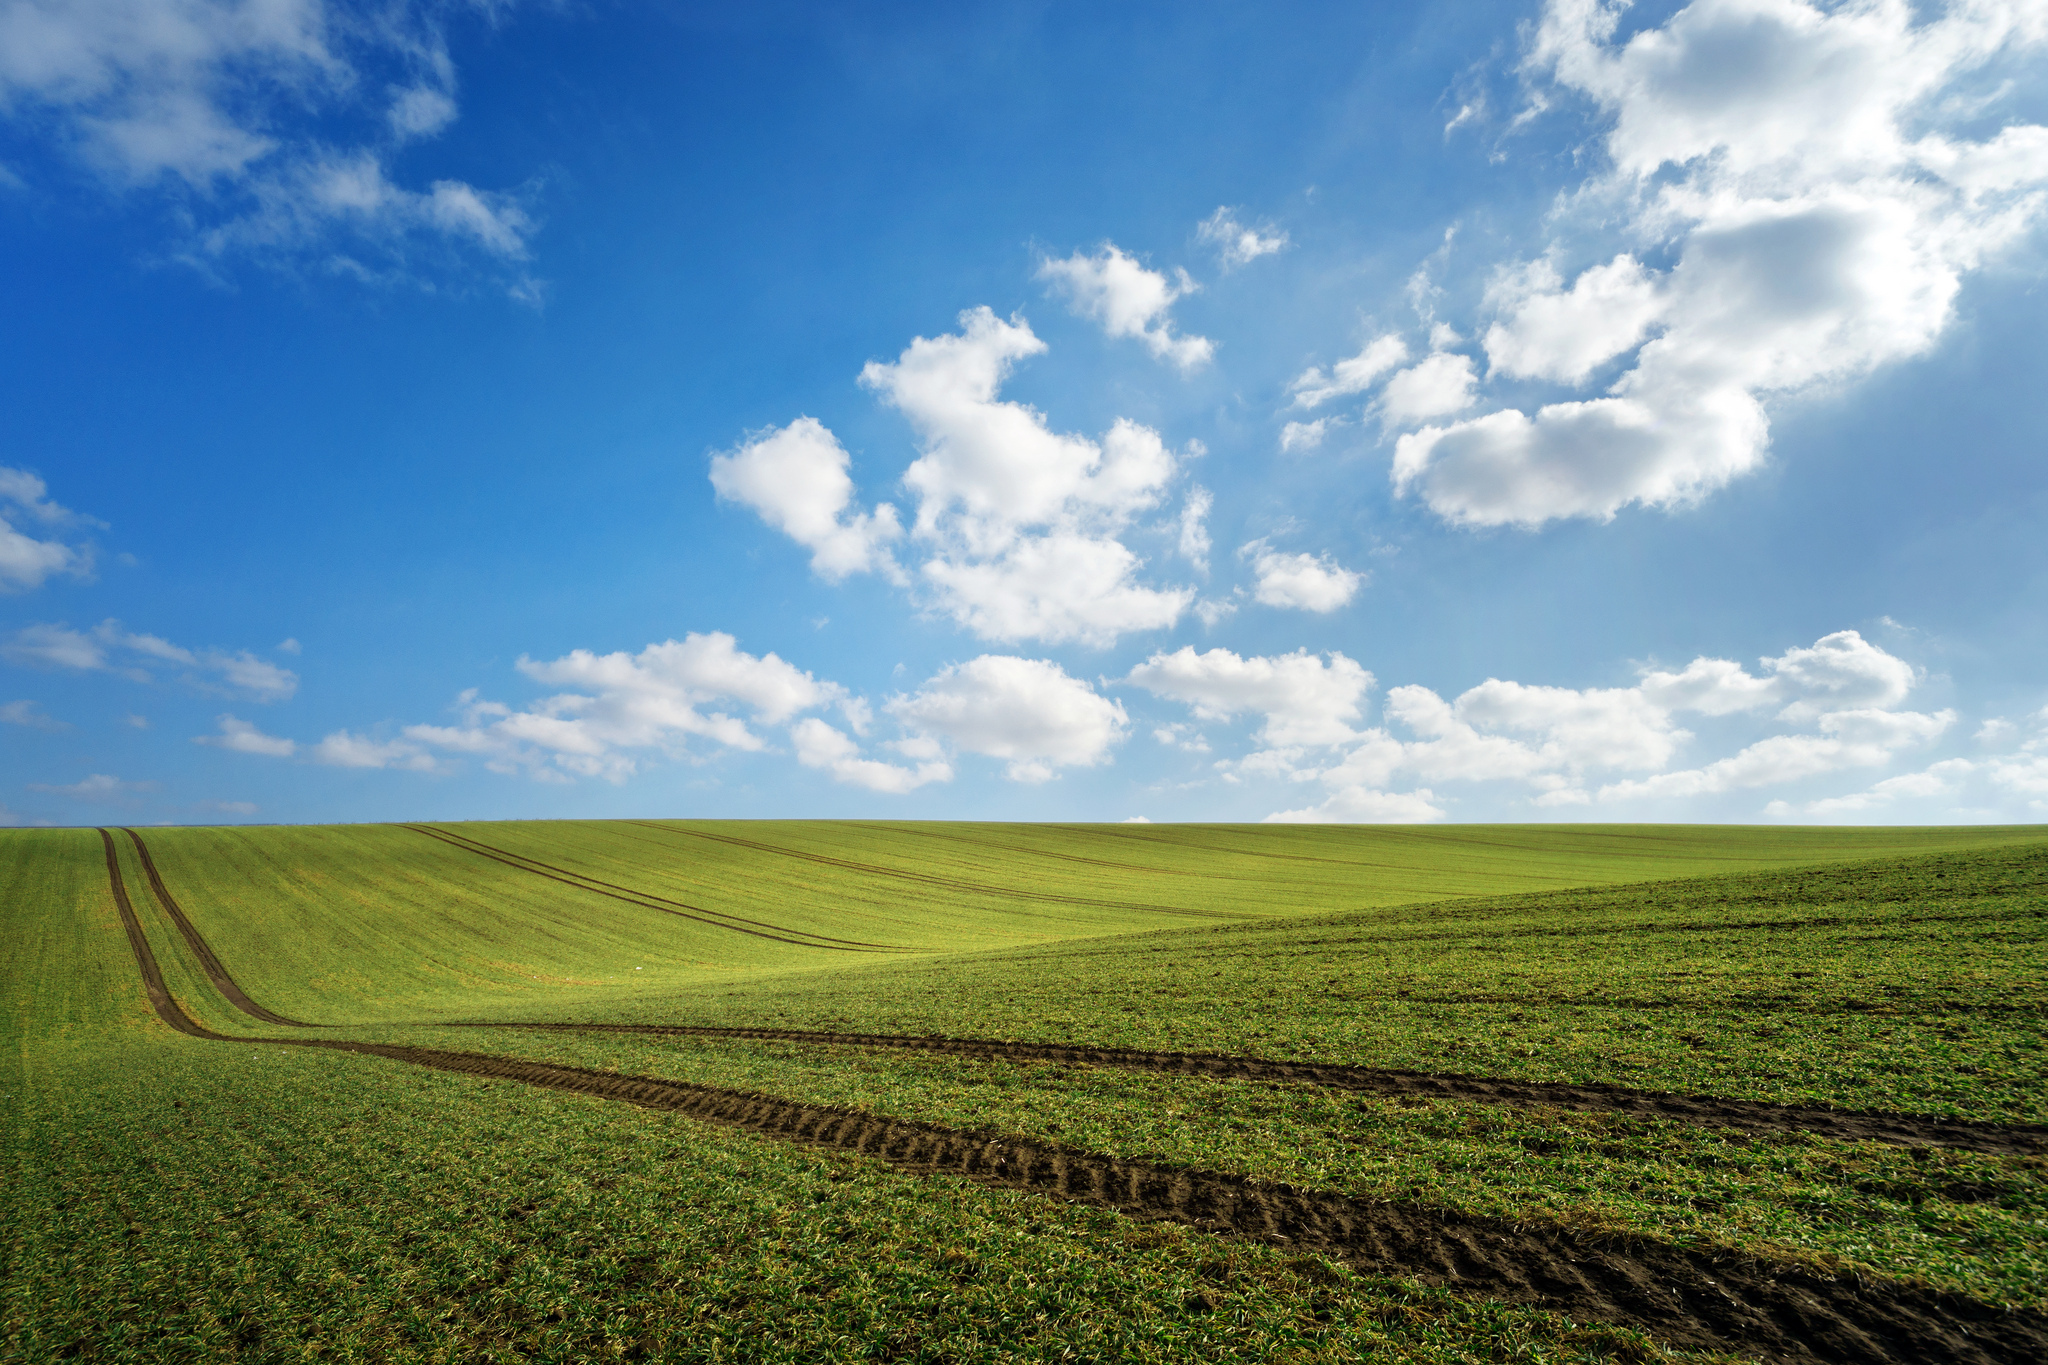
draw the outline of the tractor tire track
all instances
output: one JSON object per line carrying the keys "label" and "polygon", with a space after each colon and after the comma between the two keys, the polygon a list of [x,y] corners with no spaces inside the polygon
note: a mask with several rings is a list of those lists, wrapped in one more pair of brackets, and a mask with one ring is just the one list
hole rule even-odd
{"label": "tractor tire track", "polygon": [[117,846],[109,829],[101,828],[107,867],[114,900],[130,945],[138,964],[146,995],[158,1016],[173,1028],[195,1037],[213,1039],[220,1037],[191,1020],[172,998],[126,891],[118,860]]}
{"label": "tractor tire track", "polygon": [[622,888],[605,889],[611,885],[503,850],[433,827],[408,823],[405,828],[513,868],[595,894],[716,927],[796,946],[856,952],[910,952],[918,950],[890,945],[859,944],[852,941],[836,940],[709,910]]}
{"label": "tractor tire track", "polygon": [[1013,1136],[965,1131],[733,1090],[485,1054],[330,1039],[262,1039],[218,1034],[189,1019],[170,994],[125,889],[111,832],[102,829],[111,888],[151,1003],[166,1024],[197,1039],[339,1051],[639,1105],[782,1139],[874,1157],[908,1173],[952,1175],[1200,1230],[1323,1252],[1364,1273],[1450,1287],[1467,1294],[1640,1328],[1676,1346],[1842,1365],[2028,1365],[2048,1357],[2048,1314],[2003,1308],[1902,1283],[1821,1273],[1743,1255],[1515,1223],[1422,1206],[1365,1200],[1190,1168],[1128,1160]]}
{"label": "tractor tire track", "polygon": [[466,1022],[438,1027],[511,1028],[536,1031],[603,1032],[790,1042],[917,1051],[982,1059],[1100,1066],[1148,1072],[1317,1086],[1392,1097],[1469,1101],[1513,1107],[1618,1113],[1773,1136],[1800,1132],[1845,1141],[1875,1141],[1911,1147],[1940,1146],[2007,1156],[2048,1152],[2048,1127],[1953,1119],[1927,1115],[1786,1105],[1629,1088],[1607,1083],[1563,1083],[1272,1060],[1219,1054],[917,1036],[698,1026],[530,1022],[513,1024]]}
{"label": "tractor tire track", "polygon": [[[733,836],[639,820],[627,822],[667,834],[694,838],[868,875],[886,877],[939,888],[1009,900],[1169,914],[1186,917],[1237,920],[1246,916],[1184,907],[1034,891],[975,882],[966,879],[895,868],[794,849]],[[1093,861],[1071,858],[1067,861]]]}
{"label": "tractor tire track", "polygon": [[303,1028],[326,1027],[284,1017],[254,1002],[232,978],[219,958],[189,920],[166,886],[143,839],[134,828],[125,828],[125,832],[133,843],[148,881],[157,900],[168,915],[216,989],[241,1012],[266,1023]]}

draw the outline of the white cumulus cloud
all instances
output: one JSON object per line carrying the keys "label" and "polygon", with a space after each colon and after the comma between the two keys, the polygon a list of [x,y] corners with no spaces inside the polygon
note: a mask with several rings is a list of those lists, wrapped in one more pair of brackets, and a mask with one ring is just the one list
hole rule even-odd
{"label": "white cumulus cloud", "polygon": [[1342,568],[1329,554],[1287,553],[1273,549],[1261,538],[1240,547],[1240,556],[1249,560],[1256,576],[1255,599],[1265,605],[1324,613],[1334,611],[1352,600],[1366,575]]}
{"label": "white cumulus cloud", "polygon": [[1197,288],[1183,270],[1174,280],[1148,268],[1112,244],[1107,244],[1093,256],[1078,251],[1064,260],[1043,260],[1037,275],[1066,294],[1075,312],[1100,323],[1109,337],[1141,339],[1155,356],[1188,371],[1210,361],[1215,344],[1202,336],[1176,336],[1169,313],[1174,302]]}
{"label": "white cumulus cloud", "polygon": [[834,434],[815,419],[803,416],[785,427],[756,434],[735,451],[714,455],[709,478],[720,497],[749,506],[767,523],[813,551],[812,566],[825,579],[836,582],[855,572],[877,571],[898,579],[902,576],[887,547],[903,534],[894,507],[883,502],[871,514],[854,508],[854,484],[848,472],[851,458]]}
{"label": "white cumulus cloud", "polygon": [[[812,551],[814,568],[829,580],[869,570],[911,586],[919,601],[987,640],[1111,645],[1122,633],[1171,627],[1195,600],[1195,589],[1142,582],[1143,560],[1124,540],[1138,517],[1161,508],[1184,460],[1149,426],[1118,418],[1099,439],[1054,431],[1039,410],[998,396],[1015,363],[1047,349],[1023,318],[1002,319],[983,306],[961,313],[958,333],[913,340],[894,362],[869,362],[859,381],[906,417],[917,436],[918,454],[901,476],[918,509],[907,533],[890,503],[860,512],[842,445],[824,425],[805,417],[713,457],[711,478],[720,495],[746,505]],[[1200,572],[1206,572],[1210,542],[1205,521],[1214,499],[1201,487],[1188,487],[1177,520],[1177,550]],[[1202,454],[1199,442],[1188,443],[1185,459]]]}
{"label": "white cumulus cloud", "polygon": [[[1758,675],[1731,661],[1701,657],[1679,670],[1643,668],[1634,686],[1570,688],[1491,678],[1449,699],[1413,683],[1388,689],[1381,724],[1367,725],[1363,707],[1373,676],[1343,655],[1239,656],[1228,651],[1156,653],[1125,680],[1190,707],[1197,720],[1220,720],[1248,712],[1267,716],[1250,753],[1214,764],[1227,783],[1263,777],[1324,786],[1324,801],[1281,811],[1272,818],[1350,820],[1439,818],[1450,786],[1510,784],[1536,809],[1695,798],[1749,788],[1783,785],[1843,770],[1885,766],[1899,754],[1931,744],[1952,728],[1956,713],[1900,710],[1920,674],[1904,661],[1846,630],[1762,660]],[[1770,734],[1707,764],[1677,766],[1695,736],[1679,723],[1685,712],[1714,717],[1772,713],[1765,723],[1794,732]],[[1180,728],[1157,728],[1162,743],[1176,743]]]}
{"label": "white cumulus cloud", "polygon": [[1400,335],[1389,332],[1367,343],[1357,355],[1337,362],[1327,372],[1319,367],[1312,367],[1296,378],[1289,387],[1297,406],[1312,408],[1336,398],[1363,392],[1384,374],[1405,363],[1409,356],[1407,344]]}
{"label": "white cumulus cloud", "polygon": [[1289,245],[1288,233],[1269,224],[1249,226],[1240,221],[1230,207],[1221,207],[1197,226],[1197,237],[1216,250],[1220,263],[1226,271],[1240,267],[1262,257],[1280,252]]}
{"label": "white cumulus cloud", "polygon": [[1280,435],[1279,446],[1282,453],[1287,454],[1316,449],[1322,445],[1330,431],[1346,425],[1343,417],[1325,417],[1306,422],[1298,421],[1289,421],[1284,424]]}
{"label": "white cumulus cloud", "polygon": [[887,794],[900,794],[929,783],[951,780],[952,767],[942,759],[932,759],[918,764],[913,768],[862,757],[856,741],[818,717],[807,717],[791,727],[790,734],[799,762],[805,766],[829,771],[836,781]]}
{"label": "white cumulus cloud", "polygon": [[1478,379],[1470,358],[1462,354],[1439,351],[1414,365],[1395,373],[1385,384],[1376,408],[1385,423],[1403,424],[1459,412],[1475,404],[1473,391]]}
{"label": "white cumulus cloud", "polygon": [[[848,700],[846,690],[769,654],[757,657],[739,649],[730,634],[711,632],[650,645],[636,653],[577,650],[553,660],[520,659],[517,668],[533,681],[564,689],[518,710],[465,693],[457,726],[417,724],[402,728],[403,744],[480,757],[496,772],[523,771],[541,778],[595,777],[618,783],[636,772],[641,754],[684,755],[692,739],[730,750],[761,751],[767,744],[734,709],[745,708],[760,725],[781,725],[801,712]],[[343,731],[327,760],[353,766],[383,766],[411,755],[394,751],[387,761],[352,763],[350,755],[372,755],[361,740]]]}
{"label": "white cumulus cloud", "polygon": [[[1605,122],[1604,165],[1559,211],[1571,230],[1613,222],[1638,246],[1564,277],[1556,242],[1535,262],[1508,267],[1496,279],[1484,344],[1495,373],[1579,386],[1605,362],[1634,350],[1633,362],[1602,394],[1502,409],[1405,433],[1396,444],[1395,485],[1457,524],[1533,526],[1560,517],[1608,518],[1631,503],[1665,507],[1694,501],[1760,465],[1768,444],[1767,401],[1928,352],[1947,330],[1963,278],[2037,224],[2048,198],[2048,128],[2011,123],[1978,137],[2000,92],[1978,80],[1992,60],[2048,42],[2048,27],[2028,3],[1970,0],[1927,12],[1892,2],[1823,7],[1800,0],[1695,0],[1662,23],[1620,35],[1621,5],[1595,0],[1550,0],[1524,65],[1544,101],[1586,100]],[[1382,402],[1386,417],[1410,424],[1459,413],[1451,383],[1421,384],[1423,401]],[[1671,262],[1665,269],[1646,265],[1646,249]]]}
{"label": "white cumulus cloud", "polygon": [[[1373,675],[1341,652],[1320,656],[1303,649],[1287,655],[1244,657],[1222,647],[1200,652],[1188,645],[1173,653],[1158,652],[1132,670],[1125,680],[1156,695],[1187,704],[1200,719],[1221,720],[1248,713],[1264,717],[1257,741],[1266,748],[1336,745],[1358,736],[1354,727],[1361,717],[1363,700],[1374,684]],[[1178,727],[1167,729],[1168,742],[1179,742]]]}
{"label": "white cumulus cloud", "polygon": [[274,757],[290,757],[297,751],[298,745],[290,739],[265,734],[254,724],[229,714],[218,717],[219,734],[194,737],[195,743],[217,747],[235,752]]}
{"label": "white cumulus cloud", "polygon": [[1050,661],[985,654],[973,660],[944,668],[912,694],[891,699],[884,708],[908,728],[945,740],[960,750],[1005,760],[1010,779],[1030,783],[1047,781],[1061,768],[1101,764],[1127,733],[1127,717],[1121,705],[1106,698]]}
{"label": "white cumulus cloud", "polygon": [[[0,465],[0,593],[26,592],[39,587],[49,578],[60,575],[83,577],[91,572],[92,556],[90,544],[71,544],[52,532],[87,524],[89,520],[51,501],[44,480],[25,470]],[[21,529],[21,524],[35,524],[45,539]]]}

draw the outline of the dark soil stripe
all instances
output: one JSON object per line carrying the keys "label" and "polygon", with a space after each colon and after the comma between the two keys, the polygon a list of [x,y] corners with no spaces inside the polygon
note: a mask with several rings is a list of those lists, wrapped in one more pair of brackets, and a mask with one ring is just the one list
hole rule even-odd
{"label": "dark soil stripe", "polygon": [[154,863],[146,844],[134,829],[128,827],[125,832],[133,842],[146,876],[159,903],[167,913],[214,986],[238,1010],[263,1022],[294,1027],[325,1027],[291,1019],[277,1014],[253,1001],[232,978],[221,961],[190,921],[168,890]]}
{"label": "dark soil stripe", "polygon": [[1476,1295],[1641,1328],[1678,1347],[1849,1365],[2033,1365],[2048,1357],[2048,1314],[2005,1309],[1896,1282],[1832,1276],[1732,1253],[1692,1249],[1262,1183],[1223,1173],[1126,1160],[1006,1135],[969,1132],[737,1091],[483,1054],[335,1040],[237,1038],[214,1033],[189,1020],[171,997],[126,895],[111,835],[103,830],[110,881],[152,1004],[167,1024],[197,1038],[342,1051],[632,1103],[785,1139],[868,1155],[910,1172],[949,1174],[1215,1232],[1325,1252],[1363,1272],[1446,1286]]}
{"label": "dark soil stripe", "polygon": [[669,907],[761,928],[847,946],[884,949],[900,949],[902,945],[884,945],[864,941],[846,940],[741,917],[728,912],[711,910],[634,888],[608,882],[534,858],[529,855],[487,844],[467,834],[434,826],[411,826],[417,829],[460,841],[474,849],[529,865],[546,873],[572,879],[589,887],[614,891]]}
{"label": "dark soil stripe", "polygon": [[886,877],[951,890],[1012,900],[1158,913],[1200,918],[1236,920],[1247,916],[1225,912],[1036,891],[1010,886],[996,886],[938,874],[922,873],[825,855],[707,831],[637,820],[628,822],[671,835],[689,837],[874,876]]}
{"label": "dark soil stripe", "polygon": [[140,970],[146,994],[159,1017],[173,1028],[196,1037],[207,1038],[221,1037],[190,1020],[172,998],[128,896],[119,866],[116,844],[110,831],[101,828],[107,867],[115,903]]}
{"label": "dark soil stripe", "polygon": [[[744,927],[754,921],[731,922],[739,917],[722,915],[696,907],[674,908],[682,903],[663,904],[640,893],[624,893],[591,884],[588,879],[556,869],[548,870],[521,855],[510,854],[436,828],[420,825],[400,826],[460,849],[574,888],[715,927],[798,946],[856,952],[899,952],[915,950],[878,946],[855,946],[844,941],[825,940],[816,936],[792,937],[805,931],[781,929],[777,926],[758,928]],[[779,932],[766,932],[767,928],[777,928]]]}
{"label": "dark soil stripe", "polygon": [[2000,1154],[2048,1152],[2048,1127],[1982,1122],[1900,1113],[1846,1111],[1820,1106],[1795,1106],[1635,1089],[1603,1083],[1558,1083],[1271,1060],[1215,1054],[919,1036],[697,1026],[575,1023],[465,1023],[450,1027],[503,1027],[536,1030],[609,1032],[728,1038],[899,1049],[981,1058],[1105,1066],[1142,1071],[1312,1085],[1391,1096],[1461,1100],[1520,1107],[1546,1107],[1589,1112],[1615,1112],[1763,1134],[1807,1133],[1847,1141],[1869,1140],[1908,1146],[1944,1146]]}

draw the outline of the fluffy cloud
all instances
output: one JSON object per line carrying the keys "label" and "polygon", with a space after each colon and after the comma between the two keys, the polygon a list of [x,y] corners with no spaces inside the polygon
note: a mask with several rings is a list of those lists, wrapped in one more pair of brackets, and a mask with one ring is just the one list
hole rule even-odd
{"label": "fluffy cloud", "polygon": [[1499,314],[1485,335],[1484,345],[1492,371],[1513,377],[1546,379],[1574,384],[1583,383],[1595,367],[1636,345],[1658,316],[1663,305],[1656,282],[1633,256],[1621,255],[1606,265],[1585,270],[1567,291],[1551,262],[1537,261],[1503,273],[1488,293],[1488,302]]}
{"label": "fluffy cloud", "polygon": [[1395,373],[1384,386],[1376,409],[1387,423],[1403,424],[1459,412],[1475,404],[1473,392],[1477,379],[1470,357],[1451,352],[1436,352],[1415,365]]}
{"label": "fluffy cloud", "polygon": [[1037,275],[1066,294],[1075,312],[1099,322],[1110,337],[1141,339],[1156,357],[1170,361],[1183,370],[1195,369],[1212,359],[1214,344],[1200,336],[1175,336],[1169,313],[1174,302],[1197,288],[1183,270],[1175,281],[1150,270],[1112,244],[1107,244],[1093,257],[1077,251],[1069,259],[1042,261]]}
{"label": "fluffy cloud", "polygon": [[1264,717],[1256,739],[1268,749],[1335,745],[1356,738],[1363,700],[1373,685],[1373,675],[1341,652],[1321,657],[1304,650],[1281,656],[1245,658],[1221,647],[1198,654],[1190,645],[1170,654],[1161,651],[1133,669],[1125,680],[1156,695],[1184,703],[1202,720],[1224,720],[1247,713]]}
{"label": "fluffy cloud", "polygon": [[[71,545],[49,532],[87,523],[87,519],[49,500],[47,487],[42,479],[24,470],[0,465],[0,594],[38,589],[48,578],[59,575],[84,576],[90,572],[92,563],[90,545]],[[17,523],[38,523],[50,538],[40,539],[20,529]]]}
{"label": "fluffy cloud", "polygon": [[[1550,0],[1524,65],[1541,102],[1588,101],[1605,121],[1605,166],[1559,209],[1561,233],[1538,260],[1506,267],[1488,291],[1484,346],[1494,375],[1581,387],[1611,361],[1626,365],[1605,391],[1423,426],[1396,441],[1394,483],[1454,523],[1534,525],[1562,517],[1608,518],[1632,502],[1661,507],[1691,502],[1758,466],[1768,444],[1767,399],[1853,378],[1933,348],[1948,326],[1962,278],[2034,226],[2048,200],[2048,128],[2012,124],[1977,138],[2001,92],[1985,69],[1998,57],[2048,42],[2048,29],[2026,3],[1958,3],[1924,20],[1903,3],[1820,7],[1802,0],[1696,0],[1662,24],[1620,36],[1621,5],[1597,0]],[[1462,413],[1469,395],[1449,353],[1396,375],[1378,407],[1389,422],[1413,424]],[[1565,277],[1566,241],[1614,223],[1636,246]]]}
{"label": "fluffy cloud", "polygon": [[194,737],[195,743],[217,747],[235,752],[274,757],[290,757],[297,751],[298,745],[292,740],[265,734],[255,725],[229,714],[218,717],[219,734]]}
{"label": "fluffy cloud", "polygon": [[1051,779],[1058,768],[1098,765],[1127,734],[1127,717],[1122,706],[1103,697],[1052,662],[1008,656],[986,655],[942,670],[911,695],[891,699],[884,708],[907,727],[948,742],[960,750],[1006,760],[1010,779],[1033,784]]}
{"label": "fluffy cloud", "polygon": [[260,702],[283,701],[294,695],[299,681],[296,673],[259,658],[248,650],[186,649],[155,635],[127,632],[111,618],[90,632],[80,632],[61,624],[37,624],[20,629],[0,647],[0,658],[28,667],[76,671],[111,671],[145,683],[152,679],[148,666],[168,664],[184,668],[186,682],[204,691],[239,693]]}
{"label": "fluffy cloud", "polygon": [[[1429,688],[1406,684],[1387,691],[1382,725],[1366,727],[1362,712],[1372,676],[1341,654],[1241,658],[1227,651],[1156,653],[1126,680],[1191,708],[1198,720],[1221,720],[1250,712],[1266,716],[1250,754],[1215,764],[1229,782],[1262,776],[1322,784],[1328,794],[1322,802],[1276,813],[1276,820],[1441,818],[1444,784],[1518,783],[1536,808],[1666,800],[1790,783],[1846,769],[1884,766],[1898,753],[1928,744],[1950,730],[1956,715],[1897,710],[1919,677],[1911,666],[1849,631],[1762,660],[1760,676],[1731,661],[1701,658],[1676,671],[1645,668],[1635,686],[1577,689],[1490,679],[1448,700]],[[1671,768],[1694,736],[1679,724],[1679,713],[1723,716],[1764,711],[1802,732],[1769,735],[1722,759],[1695,768]],[[1619,775],[1592,790],[1587,778],[1602,773]],[[1159,731],[1163,744],[1179,740],[1178,726]]]}
{"label": "fluffy cloud", "polygon": [[1665,773],[1602,787],[1599,797],[1606,801],[1692,797],[1743,788],[1780,785],[1852,767],[1876,767],[1888,763],[1895,749],[1937,737],[1956,720],[1953,710],[1934,714],[1869,712],[1822,716],[1822,726],[1835,734],[1772,736],[1749,746],[1738,753],[1696,769]]}
{"label": "fluffy cloud", "polygon": [[1197,237],[1216,250],[1221,264],[1226,271],[1240,267],[1264,256],[1277,253],[1289,245],[1289,234],[1268,224],[1255,227],[1247,226],[1238,220],[1233,210],[1220,206],[1210,217],[1198,225]]}
{"label": "fluffy cloud", "polygon": [[[1152,428],[1119,418],[1099,440],[1053,431],[1038,410],[997,396],[1015,363],[1047,349],[1022,318],[1000,319],[986,306],[961,313],[959,333],[913,340],[894,363],[869,362],[859,380],[909,419],[920,450],[901,478],[918,505],[907,535],[889,503],[869,513],[858,510],[845,451],[830,430],[806,417],[712,458],[711,480],[722,496],[745,504],[813,552],[813,565],[827,579],[870,570],[914,587],[924,602],[985,639],[1110,644],[1123,633],[1172,626],[1196,598],[1192,587],[1156,587],[1139,580],[1144,561],[1123,540],[1136,518],[1160,507],[1181,463]],[[1204,521],[1214,500],[1205,489],[1190,487],[1175,526],[1179,553],[1205,573],[1210,542]],[[923,557],[907,574],[888,545],[901,540],[904,558]]]}
{"label": "fluffy cloud", "polygon": [[1664,708],[1717,716],[1779,707],[1782,720],[1807,720],[1827,712],[1891,708],[1904,700],[1920,678],[1915,667],[1848,630],[1826,635],[1810,647],[1788,649],[1782,656],[1761,658],[1762,674],[1752,675],[1734,661],[1701,657],[1677,673],[1652,669],[1644,673],[1641,688],[1645,696]]}
{"label": "fluffy cloud", "polygon": [[1385,334],[1367,343],[1356,356],[1337,362],[1327,373],[1319,367],[1312,367],[1294,380],[1290,386],[1296,406],[1313,408],[1333,399],[1366,391],[1380,376],[1403,364],[1409,356],[1407,344],[1399,334]]}
{"label": "fluffy cloud", "polygon": [[1256,578],[1255,599],[1266,605],[1326,614],[1350,602],[1365,579],[1363,574],[1341,568],[1329,555],[1290,554],[1274,550],[1262,538],[1241,546],[1240,557],[1250,559]]}
{"label": "fluffy cloud", "polygon": [[912,768],[861,757],[859,746],[849,736],[817,717],[807,717],[789,729],[799,762],[807,767],[828,770],[836,781],[887,794],[904,793],[931,782],[949,781],[952,776],[952,766],[941,759],[931,759]]}
{"label": "fluffy cloud", "polygon": [[[1924,770],[1882,780],[1863,792],[1808,802],[1803,809],[1806,814],[1831,819],[1886,809],[1897,801],[1952,798],[1959,794],[1964,782],[1979,766],[1967,759],[1950,759],[1934,763]],[[1787,803],[1773,802],[1767,813],[1779,815],[1791,815],[1791,807]]]}
{"label": "fluffy cloud", "polygon": [[[1135,580],[1143,561],[1118,538],[1136,516],[1159,505],[1179,466],[1154,430],[1126,420],[1116,421],[1100,441],[1053,432],[1042,414],[1024,405],[996,397],[1014,362],[1046,349],[1025,322],[999,319],[986,307],[963,313],[959,334],[915,339],[894,364],[869,363],[860,381],[905,415],[919,436],[920,454],[902,478],[920,502],[913,533],[929,552],[918,577],[942,610],[978,635],[995,640],[1036,639],[1106,645],[1125,632],[1170,626],[1194,599],[1191,588],[1154,589]],[[1195,490],[1188,505],[1207,507],[1207,495]]]}
{"label": "fluffy cloud", "polygon": [[[713,631],[651,645],[636,653],[577,650],[550,661],[521,658],[516,666],[528,679],[558,690],[520,709],[482,698],[473,688],[456,699],[456,724],[406,724],[394,735],[338,730],[299,751],[312,762],[345,768],[441,771],[451,758],[474,757],[492,771],[558,783],[589,776],[619,784],[635,774],[648,755],[687,760],[707,749],[760,753],[772,748],[759,727],[785,727],[798,763],[830,773],[835,781],[897,795],[954,775],[936,732],[976,752],[1000,752],[975,726],[969,705],[953,736],[939,711],[925,718],[925,708],[973,691],[947,671],[916,696],[891,705],[913,719],[908,735],[884,745],[911,761],[906,766],[864,756],[856,738],[810,712],[835,707],[856,735],[868,735],[875,709],[836,683],[822,680],[772,654],[750,655],[728,634]],[[1081,710],[1051,687],[1012,719],[1021,729],[1013,764],[1078,762],[1075,749],[1031,740],[1032,726],[1056,729],[1065,704],[1070,725]],[[293,748],[224,716],[222,737],[200,741],[286,757]],[[1003,681],[1002,663],[1052,668],[1019,660],[978,662],[963,667],[969,681]],[[1016,704],[1019,686],[989,689],[988,706]]]}
{"label": "fluffy cloud", "polygon": [[1279,446],[1282,453],[1286,454],[1316,449],[1322,445],[1330,430],[1346,425],[1343,417],[1321,418],[1309,422],[1291,421],[1284,424],[1280,435]]}
{"label": "fluffy cloud", "polygon": [[[648,646],[637,654],[576,651],[549,662],[520,658],[517,668],[536,682],[565,689],[518,711],[465,694],[462,723],[456,726],[411,725],[401,732],[407,745],[483,757],[493,770],[598,777],[618,783],[637,771],[637,752],[681,753],[692,738],[725,748],[759,752],[766,744],[744,721],[719,705],[731,702],[748,709],[761,724],[778,725],[803,711],[846,698],[845,690],[788,664],[773,653],[757,657],[738,649],[733,636],[714,631]],[[360,740],[343,732],[326,760],[353,766],[386,766],[411,756],[392,749],[390,762],[355,762],[349,755],[373,756]]]}
{"label": "fluffy cloud", "polygon": [[1434,794],[1426,789],[1395,793],[1354,786],[1341,789],[1325,801],[1309,807],[1276,812],[1264,818],[1269,823],[1353,823],[1398,824],[1424,823],[1445,818],[1447,811],[1437,804]]}
{"label": "fluffy cloud", "polygon": [[2005,792],[2028,799],[2031,809],[2048,812],[2048,707],[2031,717],[2035,732],[2013,754],[1995,757],[1985,765],[1984,770],[1991,783]]}
{"label": "fluffy cloud", "polygon": [[[392,184],[387,169],[403,144],[438,132],[455,117],[454,73],[433,7],[391,6],[370,15],[319,0],[64,0],[18,0],[0,9],[0,107],[22,127],[44,135],[113,189],[168,191],[180,221],[200,222],[186,248],[196,260],[247,250],[324,259],[331,268],[363,273],[403,267],[416,246],[461,247],[499,264],[522,261],[533,225],[517,195],[488,193],[451,179],[415,191]],[[336,135],[350,119],[359,125],[353,140],[345,134]],[[514,292],[533,287],[515,273]]]}
{"label": "fluffy cloud", "polygon": [[436,760],[417,743],[404,740],[378,740],[342,729],[329,734],[308,751],[313,761],[328,766],[365,769],[382,769],[391,768],[414,771],[434,771],[437,767]]}
{"label": "fluffy cloud", "polygon": [[900,581],[902,575],[886,547],[903,534],[894,507],[884,502],[870,514],[853,509],[854,487],[848,472],[850,457],[834,435],[814,418],[802,417],[785,427],[760,433],[734,451],[713,456],[709,478],[720,497],[751,507],[764,521],[813,551],[812,567],[831,582],[859,572],[878,571]]}

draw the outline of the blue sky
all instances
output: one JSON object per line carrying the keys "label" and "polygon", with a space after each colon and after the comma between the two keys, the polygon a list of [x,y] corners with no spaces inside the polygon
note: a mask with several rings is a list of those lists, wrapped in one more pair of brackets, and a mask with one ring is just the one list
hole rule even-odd
{"label": "blue sky", "polygon": [[2042,306],[2048,179],[2048,25],[2036,6],[1701,0],[1689,5],[871,7],[332,5],[325,0],[0,2],[0,226],[9,252],[0,387],[0,820],[39,823],[648,815],[1071,819],[2038,821],[2048,809],[2048,382]]}

